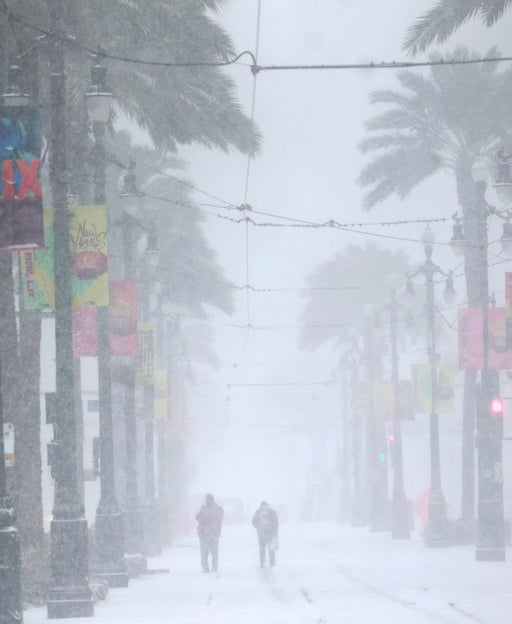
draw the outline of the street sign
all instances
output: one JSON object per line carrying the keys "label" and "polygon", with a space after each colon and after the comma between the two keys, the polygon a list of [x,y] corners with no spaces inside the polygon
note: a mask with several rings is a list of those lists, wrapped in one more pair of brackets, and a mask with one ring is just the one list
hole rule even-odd
{"label": "street sign", "polygon": [[4,445],[5,467],[12,467],[14,464],[14,425],[11,423],[4,423],[3,427]]}

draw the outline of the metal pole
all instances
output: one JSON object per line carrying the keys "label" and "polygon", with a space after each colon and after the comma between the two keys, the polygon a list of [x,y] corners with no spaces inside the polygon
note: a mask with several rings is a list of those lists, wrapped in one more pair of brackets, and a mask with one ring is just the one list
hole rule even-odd
{"label": "metal pole", "polygon": [[[98,337],[98,377],[100,452],[100,481],[101,491],[95,519],[95,532],[97,551],[97,562],[95,568],[95,576],[108,582],[110,587],[128,587],[128,576],[124,560],[124,530],[123,517],[117,501],[115,489],[115,458],[114,454],[111,379],[111,357],[108,307],[102,306],[97,309]],[[94,200],[96,205],[104,205],[106,201],[106,156],[103,143],[104,125],[95,121],[93,128],[95,143],[92,154],[93,162],[93,176]]]}
{"label": "metal pole", "polygon": [[350,448],[350,421],[348,395],[348,364],[345,357],[344,366],[342,370],[342,420],[341,443],[341,487],[342,485],[340,512],[339,517],[341,522],[347,522],[350,516],[350,502],[352,498],[350,475],[350,460],[349,456]]}
{"label": "metal pole", "polygon": [[[146,505],[145,516],[145,532],[147,555],[154,556],[161,553],[161,545],[157,517],[158,515],[155,494],[154,439],[154,383],[144,385],[143,402],[144,400],[144,433],[145,455],[145,501]],[[144,286],[142,296],[142,310],[143,322],[148,322],[150,315],[149,294],[146,282],[142,281]],[[157,339],[161,338],[157,332]]]}
{"label": "metal pole", "polygon": [[431,259],[432,253],[432,246],[425,245],[426,260],[423,268],[426,281],[426,298],[428,333],[428,354],[431,378],[430,444],[431,482],[429,501],[429,520],[426,530],[426,543],[430,546],[445,545],[447,538],[447,519],[446,504],[441,486],[440,452],[439,437],[439,426],[437,410],[438,391],[437,384],[437,365],[434,292],[433,277],[437,270]]}
{"label": "metal pole", "polygon": [[81,503],[78,480],[71,316],[71,289],[70,256],[68,233],[66,133],[64,42],[65,37],[62,0],[46,0],[54,35],[50,40],[51,102],[50,177],[54,210],[54,243],[56,373],[56,420],[54,427],[53,454],[54,496],[53,517],[51,523],[51,575],[48,608],[48,618],[89,617],[93,615],[93,602],[88,583],[88,531],[83,507]]}
{"label": "metal pole", "polygon": [[[139,500],[138,484],[137,424],[135,410],[135,382],[136,372],[134,359],[131,358],[124,369],[126,377],[124,381],[125,411],[125,466],[126,498],[124,515],[125,525],[125,551],[130,554],[130,558],[134,564],[135,570],[144,570],[147,566],[144,554],[145,550],[144,511]],[[132,226],[132,218],[125,214],[122,221],[124,273],[125,279],[133,279],[134,274]]]}
{"label": "metal pole", "polygon": [[[478,481],[478,535],[475,558],[480,561],[502,561],[506,560],[503,500],[503,475],[502,452],[503,424],[501,416],[494,421],[490,412],[490,403],[494,395],[499,397],[499,372],[489,369],[489,334],[488,313],[489,303],[487,251],[488,247],[487,228],[487,214],[482,209],[479,214],[479,238],[481,253],[481,280],[480,301],[482,312],[483,359],[477,417]],[[481,192],[485,193],[485,186],[482,184]]]}
{"label": "metal pole", "polygon": [[368,399],[369,407],[367,417],[366,442],[367,464],[367,476],[369,500],[369,531],[384,531],[388,526],[386,464],[379,459],[379,443],[381,439],[382,429],[375,406],[375,349],[374,340],[373,317],[368,319],[366,356],[367,362],[368,388]]}
{"label": "metal pole", "polygon": [[13,503],[7,491],[6,481],[4,435],[3,406],[1,380],[1,362],[0,364],[0,621],[4,624],[19,624],[23,622],[23,615],[21,597],[21,586],[20,571],[21,567],[20,550]]}
{"label": "metal pole", "polygon": [[399,383],[398,364],[397,333],[397,309],[396,290],[392,287],[391,292],[390,312],[391,317],[392,380],[394,393],[394,401],[395,407],[393,425],[392,462],[394,472],[393,491],[392,537],[396,539],[410,539],[410,531],[409,510],[404,488],[403,465],[402,442],[401,415],[398,408],[399,402],[398,381]]}

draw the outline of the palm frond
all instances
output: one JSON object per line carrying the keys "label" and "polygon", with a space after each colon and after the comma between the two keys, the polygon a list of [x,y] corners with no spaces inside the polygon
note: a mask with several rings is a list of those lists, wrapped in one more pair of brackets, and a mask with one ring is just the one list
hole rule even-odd
{"label": "palm frond", "polygon": [[484,22],[486,26],[492,26],[495,22],[501,18],[503,14],[509,7],[512,3],[512,0],[482,0],[482,5],[481,12],[484,18]]}
{"label": "palm frond", "polygon": [[441,43],[445,41],[461,26],[467,21],[477,15],[482,9],[482,2],[488,4],[494,0],[439,0],[433,8],[417,19],[415,24],[408,29],[403,47],[408,54],[415,55],[425,50],[435,42]]}

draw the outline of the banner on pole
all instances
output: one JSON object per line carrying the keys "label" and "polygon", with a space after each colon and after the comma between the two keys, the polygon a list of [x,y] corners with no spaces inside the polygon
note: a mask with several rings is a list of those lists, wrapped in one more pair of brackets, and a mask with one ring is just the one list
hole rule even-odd
{"label": "banner on pole", "polygon": [[[434,409],[435,413],[440,414],[453,414],[455,409],[454,401],[455,391],[455,366],[446,364],[439,364],[437,367],[437,400]],[[432,413],[432,386],[431,367],[427,364],[413,365],[412,369],[413,389],[415,404],[415,411],[418,413],[424,413],[428,414]]]}
{"label": "banner on pole", "polygon": [[146,384],[150,384],[154,383],[154,357],[156,346],[156,333],[154,323],[141,323],[138,328],[138,342],[139,346],[138,371]]}
{"label": "banner on pole", "polygon": [[[469,369],[483,369],[483,325],[481,308],[460,308],[458,315],[459,361],[459,368],[464,370]],[[488,368],[493,369],[512,369],[512,349],[507,344],[507,333],[506,308],[488,308]]]}
{"label": "banner on pole", "polygon": [[139,353],[139,348],[137,326],[137,282],[134,280],[110,281],[110,334],[111,352],[112,356],[124,356],[137,357]]}
{"label": "banner on pole", "polygon": [[25,310],[36,310],[46,308],[55,309],[54,272],[54,246],[53,209],[44,209],[43,214],[45,248],[33,251],[25,250],[20,252],[23,299]]}
{"label": "banner on pole", "polygon": [[3,439],[4,449],[5,467],[12,467],[15,462],[15,442],[14,437],[15,435],[14,424],[10,423],[3,423]]}
{"label": "banner on pole", "polygon": [[[68,208],[72,214],[69,225],[69,236],[71,259],[71,273],[72,305],[73,309],[90,306],[107,306],[109,300],[107,263],[108,255],[106,229],[107,225],[106,206],[72,206]],[[24,251],[20,252],[24,305],[27,310],[41,309],[46,307],[55,308],[54,276],[54,209],[45,209],[44,214],[44,232],[45,248],[33,251]]]}
{"label": "banner on pole", "polygon": [[74,309],[86,306],[109,306],[108,259],[107,222],[106,206],[70,206],[71,217],[69,224],[69,236],[71,260],[72,286],[73,296],[72,305]]}
{"label": "banner on pole", "polygon": [[73,357],[77,358],[80,357],[97,356],[98,352],[97,314],[96,307],[84,307],[72,310],[72,325],[73,347]]}
{"label": "banner on pole", "polygon": [[44,248],[43,212],[42,205],[42,190],[40,182],[40,156],[41,150],[39,121],[36,107],[15,106],[0,108],[0,251],[13,251],[24,249]]}

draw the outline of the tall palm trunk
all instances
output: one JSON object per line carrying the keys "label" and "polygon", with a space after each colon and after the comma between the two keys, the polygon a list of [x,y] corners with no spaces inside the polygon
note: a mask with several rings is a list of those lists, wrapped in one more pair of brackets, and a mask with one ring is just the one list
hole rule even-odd
{"label": "tall palm trunk", "polygon": [[[481,307],[482,272],[488,268],[481,266],[481,255],[478,247],[479,242],[480,221],[483,216],[483,198],[480,190],[475,184],[471,177],[470,170],[461,168],[456,174],[458,199],[463,211],[463,223],[465,236],[468,246],[465,250],[465,271],[468,302],[468,307]],[[475,515],[475,439],[477,370],[466,370],[464,377],[463,415],[462,426],[462,447],[461,519],[465,527],[469,530],[474,523]]]}
{"label": "tall palm trunk", "polygon": [[20,389],[17,410],[17,421],[20,432],[17,438],[16,454],[17,458],[15,478],[16,490],[17,521],[22,555],[22,578],[25,601],[41,603],[46,597],[48,575],[45,550],[42,493],[41,421],[40,400],[40,375],[41,311],[24,311],[20,305],[20,337],[19,341],[20,357]]}

